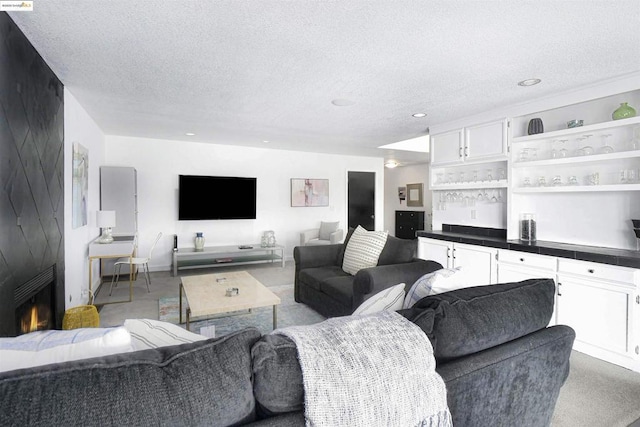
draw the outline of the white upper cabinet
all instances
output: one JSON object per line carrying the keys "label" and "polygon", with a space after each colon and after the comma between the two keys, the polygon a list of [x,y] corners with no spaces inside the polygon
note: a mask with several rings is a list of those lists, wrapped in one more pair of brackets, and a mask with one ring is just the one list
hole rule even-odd
{"label": "white upper cabinet", "polygon": [[462,129],[431,136],[431,161],[432,165],[443,164],[451,164],[463,162],[463,138],[464,134]]}
{"label": "white upper cabinet", "polygon": [[507,154],[507,120],[501,120],[464,128],[465,130],[465,144],[464,153],[466,161],[473,160],[492,160],[505,158]]}
{"label": "white upper cabinet", "polygon": [[494,121],[471,126],[440,134],[432,135],[431,140],[431,162],[433,166],[460,164],[467,162],[479,162],[506,159],[507,153],[507,119]]}

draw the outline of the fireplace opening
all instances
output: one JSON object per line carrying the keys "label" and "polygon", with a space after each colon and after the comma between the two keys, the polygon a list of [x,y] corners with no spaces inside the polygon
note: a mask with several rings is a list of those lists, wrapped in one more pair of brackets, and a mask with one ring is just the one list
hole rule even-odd
{"label": "fireplace opening", "polygon": [[16,336],[35,331],[42,330],[54,329],[56,320],[55,309],[55,266],[52,266],[25,283],[16,288],[14,295],[15,302]]}

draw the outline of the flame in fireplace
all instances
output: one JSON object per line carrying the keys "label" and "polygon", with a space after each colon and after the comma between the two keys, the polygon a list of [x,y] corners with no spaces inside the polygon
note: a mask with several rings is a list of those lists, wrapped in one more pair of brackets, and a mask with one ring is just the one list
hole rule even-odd
{"label": "flame in fireplace", "polygon": [[45,329],[47,328],[49,320],[48,318],[48,314],[41,316],[39,314],[39,310],[38,306],[34,304],[24,315],[21,320],[21,333],[27,333]]}
{"label": "flame in fireplace", "polygon": [[22,319],[22,332],[26,333],[36,331],[38,327],[38,310],[36,306],[32,306],[30,311],[30,315],[26,316]]}

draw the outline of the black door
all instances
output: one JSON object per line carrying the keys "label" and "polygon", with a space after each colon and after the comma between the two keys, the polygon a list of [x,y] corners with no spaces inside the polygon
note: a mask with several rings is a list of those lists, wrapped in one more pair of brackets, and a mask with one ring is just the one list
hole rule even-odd
{"label": "black door", "polygon": [[348,226],[354,228],[359,225],[368,230],[374,230],[375,226],[375,172],[356,172],[348,171]]}

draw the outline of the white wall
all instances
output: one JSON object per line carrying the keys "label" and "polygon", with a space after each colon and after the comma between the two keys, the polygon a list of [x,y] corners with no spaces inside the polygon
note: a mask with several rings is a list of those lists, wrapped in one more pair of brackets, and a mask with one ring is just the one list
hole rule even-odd
{"label": "white wall", "polygon": [[[104,163],[104,151],[105,137],[98,126],[79,103],[70,91],[65,86],[64,93],[64,144],[65,156],[64,160],[65,234],[65,300],[66,308],[88,303],[88,243],[99,235],[99,229],[95,224],[95,213],[99,208],[99,166]],[[88,225],[72,229],[72,170],[73,142],[78,142],[88,150],[89,166],[88,195],[87,205]]]}
{"label": "white wall", "polygon": [[[139,254],[146,254],[153,239],[159,230],[164,233],[150,264],[152,270],[166,270],[170,268],[174,234],[178,235],[178,247],[193,247],[193,239],[198,231],[204,232],[207,245],[233,245],[259,243],[262,232],[273,229],[278,243],[285,246],[285,257],[291,259],[293,249],[299,242],[299,231],[320,225],[320,221],[340,221],[340,226],[346,228],[346,184],[348,171],[370,171],[376,173],[376,229],[383,229],[384,175],[382,158],[361,157],[323,154],[178,141],[159,140],[121,136],[106,136],[106,166],[131,166],[137,168],[138,186],[138,216],[140,243]],[[182,174],[257,177],[257,218],[253,220],[200,221],[178,221],[178,177]],[[330,207],[290,207],[290,178],[330,179]],[[202,203],[233,203],[232,200],[214,201],[204,198]]]}
{"label": "white wall", "polygon": [[[385,216],[384,229],[389,231],[390,234],[395,235],[395,210],[421,211],[425,211],[425,230],[429,230],[431,226],[430,216],[432,212],[432,198],[431,191],[428,190],[429,182],[428,164],[416,164],[418,165],[402,166],[392,169],[385,169],[385,178],[384,182],[385,194]],[[414,184],[417,183],[423,183],[423,207],[407,207],[406,200],[400,201],[398,195],[398,187],[405,187],[409,184]]]}

